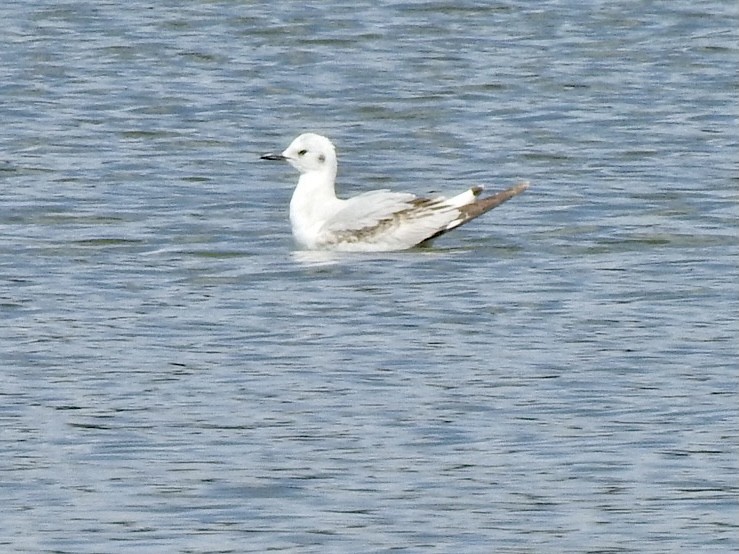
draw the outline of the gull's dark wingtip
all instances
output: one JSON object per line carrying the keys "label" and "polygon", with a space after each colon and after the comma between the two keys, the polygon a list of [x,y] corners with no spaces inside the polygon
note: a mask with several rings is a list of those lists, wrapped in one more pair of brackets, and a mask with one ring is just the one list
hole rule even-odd
{"label": "gull's dark wingtip", "polygon": [[530,184],[528,181],[522,181],[514,186],[490,196],[478,200],[474,202],[461,207],[460,211],[463,215],[464,222],[471,220],[489,211],[503,203],[520,194],[529,188]]}
{"label": "gull's dark wingtip", "polygon": [[[464,224],[489,211],[523,192],[528,189],[530,185],[528,181],[522,181],[510,188],[492,195],[475,201],[458,208],[461,217],[455,223],[448,227],[439,231],[422,241],[419,245],[426,245],[443,234]],[[475,196],[479,195],[482,191],[484,187],[476,186],[471,189]]]}

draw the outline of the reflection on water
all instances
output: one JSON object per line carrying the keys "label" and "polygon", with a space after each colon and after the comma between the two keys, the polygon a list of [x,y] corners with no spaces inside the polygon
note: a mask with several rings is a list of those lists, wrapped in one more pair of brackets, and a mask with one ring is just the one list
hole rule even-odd
{"label": "reflection on water", "polygon": [[334,265],[347,255],[342,256],[339,252],[323,251],[300,250],[291,251],[291,258],[299,264],[309,267],[318,267],[328,265]]}

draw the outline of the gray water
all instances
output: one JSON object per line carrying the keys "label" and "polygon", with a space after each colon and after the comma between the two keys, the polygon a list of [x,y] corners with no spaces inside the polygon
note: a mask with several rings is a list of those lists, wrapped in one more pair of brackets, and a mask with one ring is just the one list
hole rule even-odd
{"label": "gray water", "polygon": [[[0,550],[4,552],[522,552],[736,552],[739,546],[737,370],[739,146],[737,120],[738,9],[734,1],[440,2],[161,2],[5,1],[0,9],[0,237]],[[475,183],[496,190],[528,178],[530,191],[426,248],[391,254],[323,256],[295,250],[286,211],[297,176],[291,168],[258,160],[260,153],[281,150],[301,131],[326,133],[338,145],[342,194],[382,188],[419,193],[460,191]]]}

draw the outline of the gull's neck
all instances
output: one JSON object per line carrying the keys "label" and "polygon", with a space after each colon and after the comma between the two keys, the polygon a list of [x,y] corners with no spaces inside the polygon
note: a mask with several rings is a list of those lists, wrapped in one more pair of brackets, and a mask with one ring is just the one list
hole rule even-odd
{"label": "gull's neck", "polygon": [[290,219],[293,233],[298,242],[305,246],[310,247],[314,246],[319,230],[326,220],[339,210],[344,201],[337,198],[335,192],[335,181],[336,171],[331,169],[323,171],[312,171],[301,174],[290,203]]}

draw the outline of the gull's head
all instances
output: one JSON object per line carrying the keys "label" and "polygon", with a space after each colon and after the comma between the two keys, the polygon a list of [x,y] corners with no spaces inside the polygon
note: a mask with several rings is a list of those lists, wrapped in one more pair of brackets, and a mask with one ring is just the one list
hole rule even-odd
{"label": "gull's head", "polygon": [[314,133],[304,133],[299,136],[280,154],[267,154],[260,158],[270,160],[286,160],[302,174],[314,172],[325,172],[335,174],[337,163],[335,148],[328,138]]}

